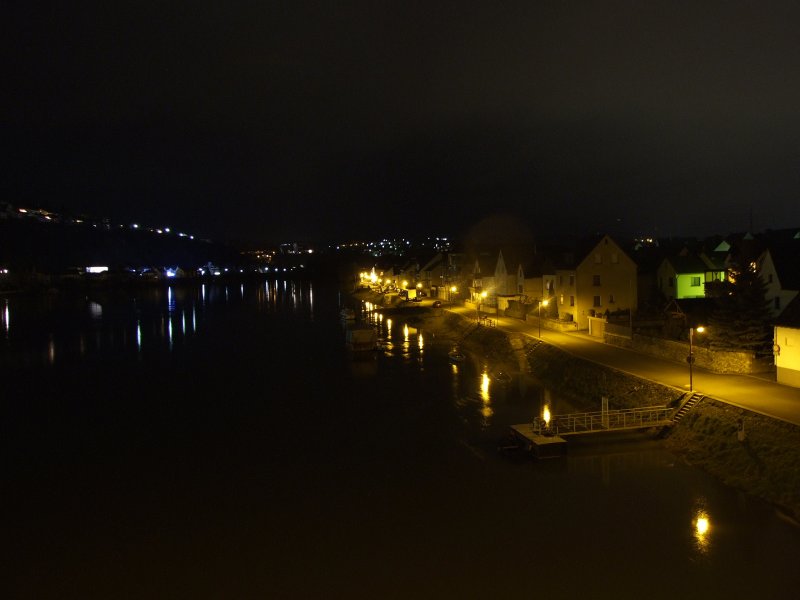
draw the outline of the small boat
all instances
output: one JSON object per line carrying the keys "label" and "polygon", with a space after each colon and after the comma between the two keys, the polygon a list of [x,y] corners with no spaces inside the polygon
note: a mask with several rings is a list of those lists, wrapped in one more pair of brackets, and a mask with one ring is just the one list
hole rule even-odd
{"label": "small boat", "polygon": [[377,349],[377,334],[373,328],[366,326],[346,329],[346,344],[348,349],[356,353],[362,353],[372,351]]}
{"label": "small boat", "polygon": [[460,362],[464,360],[465,359],[465,355],[459,351],[457,350],[453,350],[448,353],[448,355],[449,359],[454,362]]}

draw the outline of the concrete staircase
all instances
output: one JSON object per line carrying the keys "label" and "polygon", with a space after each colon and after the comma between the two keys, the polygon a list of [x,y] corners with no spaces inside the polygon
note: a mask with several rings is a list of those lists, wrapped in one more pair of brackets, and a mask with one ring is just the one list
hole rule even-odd
{"label": "concrete staircase", "polygon": [[685,394],[684,398],[679,405],[672,417],[672,425],[676,424],[695,406],[704,398],[704,395],[697,392],[690,392]]}

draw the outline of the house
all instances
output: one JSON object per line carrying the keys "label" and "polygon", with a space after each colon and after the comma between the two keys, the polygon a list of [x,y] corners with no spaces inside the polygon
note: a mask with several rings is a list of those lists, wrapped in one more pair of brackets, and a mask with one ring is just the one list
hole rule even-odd
{"label": "house", "polygon": [[774,325],[774,357],[776,368],[776,380],[778,384],[800,387],[800,296],[795,296],[793,300],[787,305]]}
{"label": "house", "polygon": [[469,299],[473,304],[493,307],[496,306],[496,296],[495,291],[496,287],[495,272],[497,265],[497,256],[488,251],[480,251],[473,256],[471,269],[472,279],[469,289]]}
{"label": "house", "polygon": [[663,259],[657,270],[657,285],[659,290],[667,300],[676,300],[706,297],[706,284],[726,280],[726,268],[718,263],[716,259],[702,253],[697,256],[685,251],[680,254]]}
{"label": "house", "polygon": [[556,278],[554,294],[557,303],[559,319],[575,321],[579,329],[589,329],[589,318],[619,311],[635,311],[637,304],[637,265],[615,240],[608,235],[603,235],[598,240],[585,243],[576,252],[562,254],[556,265]]}
{"label": "house", "polygon": [[764,251],[757,261],[757,272],[766,285],[766,296],[772,316],[776,317],[800,294],[800,239],[792,242],[773,245]]}

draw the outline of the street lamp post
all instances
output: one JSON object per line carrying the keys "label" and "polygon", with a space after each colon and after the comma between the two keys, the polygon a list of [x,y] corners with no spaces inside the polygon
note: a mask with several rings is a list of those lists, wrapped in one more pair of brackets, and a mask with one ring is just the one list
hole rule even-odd
{"label": "street lamp post", "polygon": [[457,291],[457,287],[452,285],[449,289],[449,303],[452,308],[453,303],[452,300],[452,295],[456,293]]}
{"label": "street lamp post", "polygon": [[541,340],[541,323],[542,317],[541,310],[542,306],[548,306],[548,300],[544,299],[540,299],[538,305],[538,336]]}
{"label": "street lamp post", "polygon": [[698,333],[702,333],[705,329],[702,325],[696,328],[691,326],[689,333],[689,354],[687,358],[687,361],[689,365],[689,391],[693,393],[693,365],[694,361],[693,350],[693,340],[695,329]]}

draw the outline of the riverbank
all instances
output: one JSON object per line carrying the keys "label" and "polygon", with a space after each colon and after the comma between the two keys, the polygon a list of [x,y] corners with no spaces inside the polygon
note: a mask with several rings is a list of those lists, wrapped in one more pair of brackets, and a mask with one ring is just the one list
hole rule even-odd
{"label": "riverbank", "polygon": [[[800,521],[800,427],[719,402],[705,397],[664,439],[665,448],[686,462],[705,471],[729,486],[768,501],[794,521]],[[436,336],[457,343],[466,352],[479,355],[489,360],[491,369],[517,374],[528,373],[570,399],[577,410],[599,410],[601,397],[607,397],[611,409],[656,405],[675,405],[683,395],[682,391],[577,358],[558,348],[520,335],[477,325],[472,321],[445,310],[416,306],[405,308],[396,303],[383,306],[385,313],[398,312]],[[377,295],[370,300],[379,304],[383,296]],[[743,442],[739,440],[740,424],[744,432]]]}

